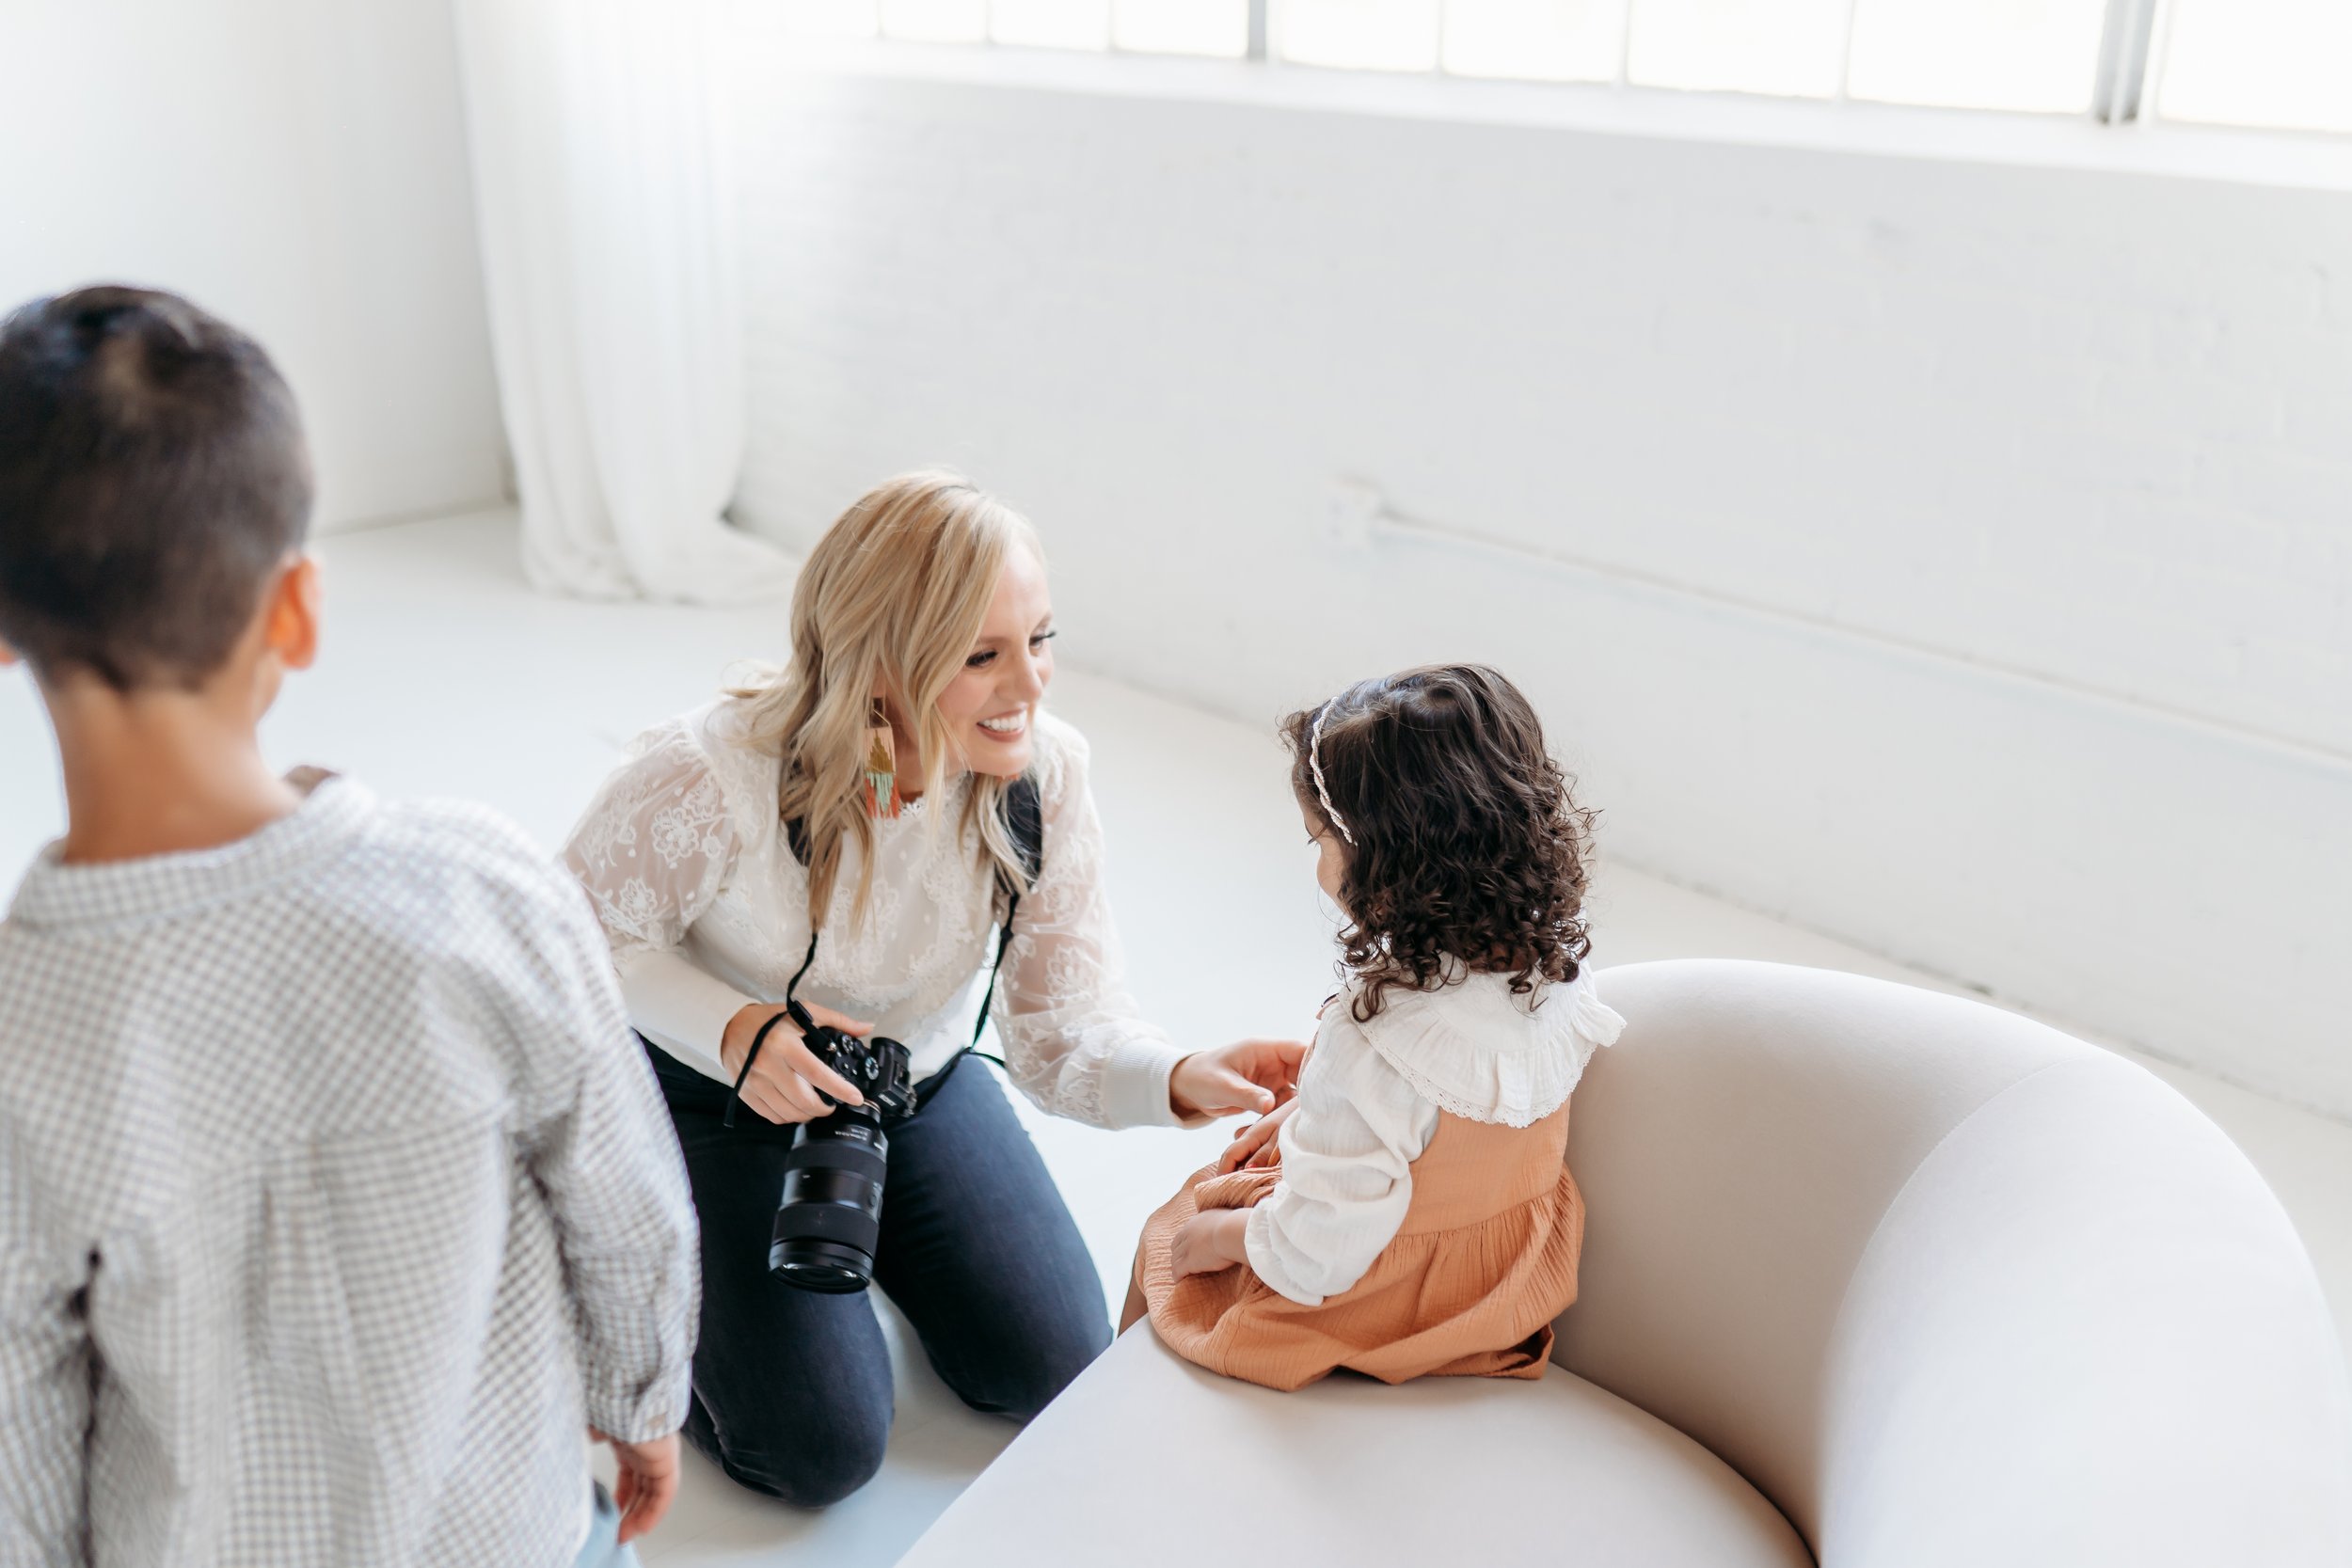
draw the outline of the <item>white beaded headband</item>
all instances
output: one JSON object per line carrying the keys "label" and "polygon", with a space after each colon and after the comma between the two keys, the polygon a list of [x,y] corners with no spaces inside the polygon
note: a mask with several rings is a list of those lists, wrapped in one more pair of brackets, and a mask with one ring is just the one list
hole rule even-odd
{"label": "white beaded headband", "polygon": [[1311,729],[1309,757],[1311,772],[1322,812],[1326,817],[1341,833],[1344,841],[1352,847],[1356,843],[1351,831],[1332,804],[1319,757],[1320,739],[1330,702],[1318,708]]}

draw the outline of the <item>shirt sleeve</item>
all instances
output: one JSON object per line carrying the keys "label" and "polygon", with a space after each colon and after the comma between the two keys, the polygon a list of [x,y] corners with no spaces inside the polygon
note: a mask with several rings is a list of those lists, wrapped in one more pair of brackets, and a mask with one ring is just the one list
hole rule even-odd
{"label": "shirt sleeve", "polygon": [[75,1304],[75,1292],[39,1265],[24,1181],[10,1180],[14,1195],[0,1207],[0,1563],[64,1567],[83,1563],[89,1523],[86,1512],[86,1453],[92,1418],[93,1364],[89,1342]]}
{"label": "shirt sleeve", "polygon": [[675,948],[650,949],[633,948],[616,953],[615,961],[629,1019],[633,1025],[675,1058],[721,1083],[732,1085],[733,1077],[721,1061],[721,1047],[725,1029],[738,1011],[757,1002],[695,964]]}
{"label": "shirt sleeve", "polygon": [[635,757],[608,778],[565,844],[564,863],[587,892],[617,969],[630,1019],[666,1050],[712,1077],[726,1080],[719,1051],[725,1026],[738,1011],[756,1001],[696,966],[676,949],[690,928],[709,908],[733,870],[741,847],[720,786],[688,721],[676,721],[652,733]]}
{"label": "shirt sleeve", "polygon": [[599,1431],[625,1441],[645,1441],[678,1430],[685,1417],[699,1295],[697,1236],[681,1155],[646,1060],[631,1037],[605,937],[577,890],[550,868],[545,896],[530,901],[523,937],[527,962],[506,1005],[526,1079],[519,1100],[526,1161],[552,1212],[578,1336],[588,1420]]}
{"label": "shirt sleeve", "polygon": [[1004,1046],[1010,1079],[1034,1103],[1050,1112],[1101,1127],[1181,1124],[1169,1102],[1169,1076],[1181,1054],[1161,1031],[1145,1021],[1124,985],[1122,958],[1104,879],[1104,836],[1088,781],[1088,754],[1083,739],[1065,727],[1051,740],[1056,752],[1038,774],[1043,833],[1041,866],[1036,886],[1021,899],[992,1014]]}
{"label": "shirt sleeve", "polygon": [[1435,1134],[1439,1112],[1375,1051],[1342,1004],[1328,1010],[1298,1087],[1298,1105],[1280,1129],[1281,1177],[1272,1192],[1251,1211],[1244,1233],[1248,1265],[1267,1286],[1290,1300],[1311,1307],[1353,1287],[1397,1233],[1410,1203],[1411,1167]]}

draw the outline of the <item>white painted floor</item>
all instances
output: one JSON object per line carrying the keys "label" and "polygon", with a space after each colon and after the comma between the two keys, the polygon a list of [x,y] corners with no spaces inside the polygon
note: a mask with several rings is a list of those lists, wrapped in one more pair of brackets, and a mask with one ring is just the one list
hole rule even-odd
{"label": "white painted floor", "polygon": [[[329,632],[321,669],[294,682],[267,733],[275,760],[335,766],[389,795],[457,795],[492,802],[552,847],[631,733],[707,696],[729,659],[775,655],[785,642],[782,607],[726,611],[550,600],[530,594],[519,576],[511,517],[495,515],[416,524],[328,539]],[[1076,673],[1087,651],[1069,645],[1054,705],[1089,735],[1134,988],[1150,1013],[1184,1043],[1212,1044],[1253,1034],[1303,1034],[1330,980],[1330,946],[1271,726],[1237,724]],[[1009,1426],[965,1412],[919,1362],[901,1354],[899,1413],[883,1473],[859,1496],[825,1513],[803,1513],[741,1492],[692,1456],[681,1501],[643,1555],[656,1568],[801,1562],[848,1568],[889,1565],[1012,1434]],[[2227,1129],[2268,1179],[2299,1226],[2352,1346],[2352,1130],[2187,1071],[2150,1063]],[[1940,983],[1845,945],[1605,863],[1593,905],[1601,964],[1677,956],[1736,956],[1833,967],[1931,986]],[[1119,1301],[1134,1237],[1146,1212],[1222,1144],[1219,1131],[1103,1132],[1029,1114],[1028,1120]],[[8,879],[63,822],[53,755],[28,679],[0,675],[0,875]]]}

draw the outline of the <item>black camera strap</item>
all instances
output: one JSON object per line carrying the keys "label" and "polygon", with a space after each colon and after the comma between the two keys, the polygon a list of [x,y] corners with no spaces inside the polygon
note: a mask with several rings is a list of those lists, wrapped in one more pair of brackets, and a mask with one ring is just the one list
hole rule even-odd
{"label": "black camera strap", "polygon": [[[1031,884],[1041,871],[1042,843],[1041,802],[1034,781],[1025,773],[1007,788],[1005,801],[1006,826]],[[817,1027],[813,1018],[796,997],[798,986],[813,965],[821,928],[813,925],[804,959],[787,986],[784,1011],[771,1016],[756,1031],[735,1081],[722,1124],[732,1129],[742,1088],[770,1033],[788,1017],[803,1034]],[[1000,869],[996,882],[1006,896],[1005,911],[971,1041],[925,1083],[942,1082],[963,1054],[975,1054],[1004,1068],[1004,1058],[977,1050],[988,1024],[994,991],[1013,934],[1013,923],[1021,895]],[[787,839],[796,860],[805,866],[807,855],[805,826],[800,818],[786,821]]]}
{"label": "black camera strap", "polygon": [[1009,891],[1005,919],[999,930],[996,950],[975,1024],[971,1042],[964,1049],[964,1053],[977,1054],[1002,1067],[1007,1065],[1002,1058],[977,1050],[989,1022],[993,994],[1013,932],[1013,918],[1019,903],[1019,895]]}
{"label": "black camera strap", "polygon": [[804,1033],[814,1028],[814,1020],[795,998],[797,987],[813,963],[817,943],[817,932],[813,929],[808,948],[803,963],[787,984],[785,1011],[772,1015],[759,1026],[746,1053],[744,1063],[734,1083],[729,1101],[723,1117],[723,1126],[732,1129],[743,1086],[770,1033],[787,1017]]}

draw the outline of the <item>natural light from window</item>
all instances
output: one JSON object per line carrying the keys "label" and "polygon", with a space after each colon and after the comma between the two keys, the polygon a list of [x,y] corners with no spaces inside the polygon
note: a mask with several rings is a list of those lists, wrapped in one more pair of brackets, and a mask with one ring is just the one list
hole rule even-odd
{"label": "natural light from window", "polygon": [[1111,46],[1111,7],[1106,0],[993,0],[988,21],[990,40],[1002,44],[1099,51]]}
{"label": "natural light from window", "polygon": [[2168,50],[2157,98],[2158,113],[2169,119],[2352,133],[2352,0],[2175,0]]}
{"label": "natural light from window", "polygon": [[1627,75],[1634,85],[1698,90],[1726,90],[1786,96],[1835,97],[1839,82],[1851,0],[1642,0],[1632,8]]}
{"label": "natural light from window", "polygon": [[1030,47],[1204,55],[1238,58],[1248,53],[1249,0],[780,0],[787,24],[796,33],[818,37],[881,38],[914,42],[993,43]]}
{"label": "natural light from window", "polygon": [[986,42],[989,38],[990,0],[881,0],[879,10],[882,28],[887,36],[911,41],[946,42]]}
{"label": "natural light from window", "polygon": [[1121,50],[1240,57],[1248,51],[1249,8],[1247,0],[1118,0],[1113,12],[1114,45]]}
{"label": "natural light from window", "polygon": [[1623,0],[1453,0],[1445,7],[1442,66],[1447,71],[1462,75],[1562,81],[1608,82],[1616,78],[1624,50],[1626,11]]}
{"label": "natural light from window", "polygon": [[[1531,80],[2062,115],[2140,118],[2290,130],[2352,131],[2352,0],[774,0],[795,33],[1065,50],[1246,57],[1260,50],[1277,63],[1329,69]],[[2158,47],[2143,79],[2137,51],[2118,44],[2153,36]],[[2104,61],[2125,90],[2097,103]]]}
{"label": "natural light from window", "polygon": [[1285,0],[1270,16],[1274,55],[1287,62],[1337,68],[1425,72],[1437,69],[1439,59],[1440,8],[1438,0]]}
{"label": "natural light from window", "polygon": [[1890,103],[2058,113],[2081,113],[2090,108],[2108,4],[2100,0],[1856,0],[1846,90],[1851,97]]}

